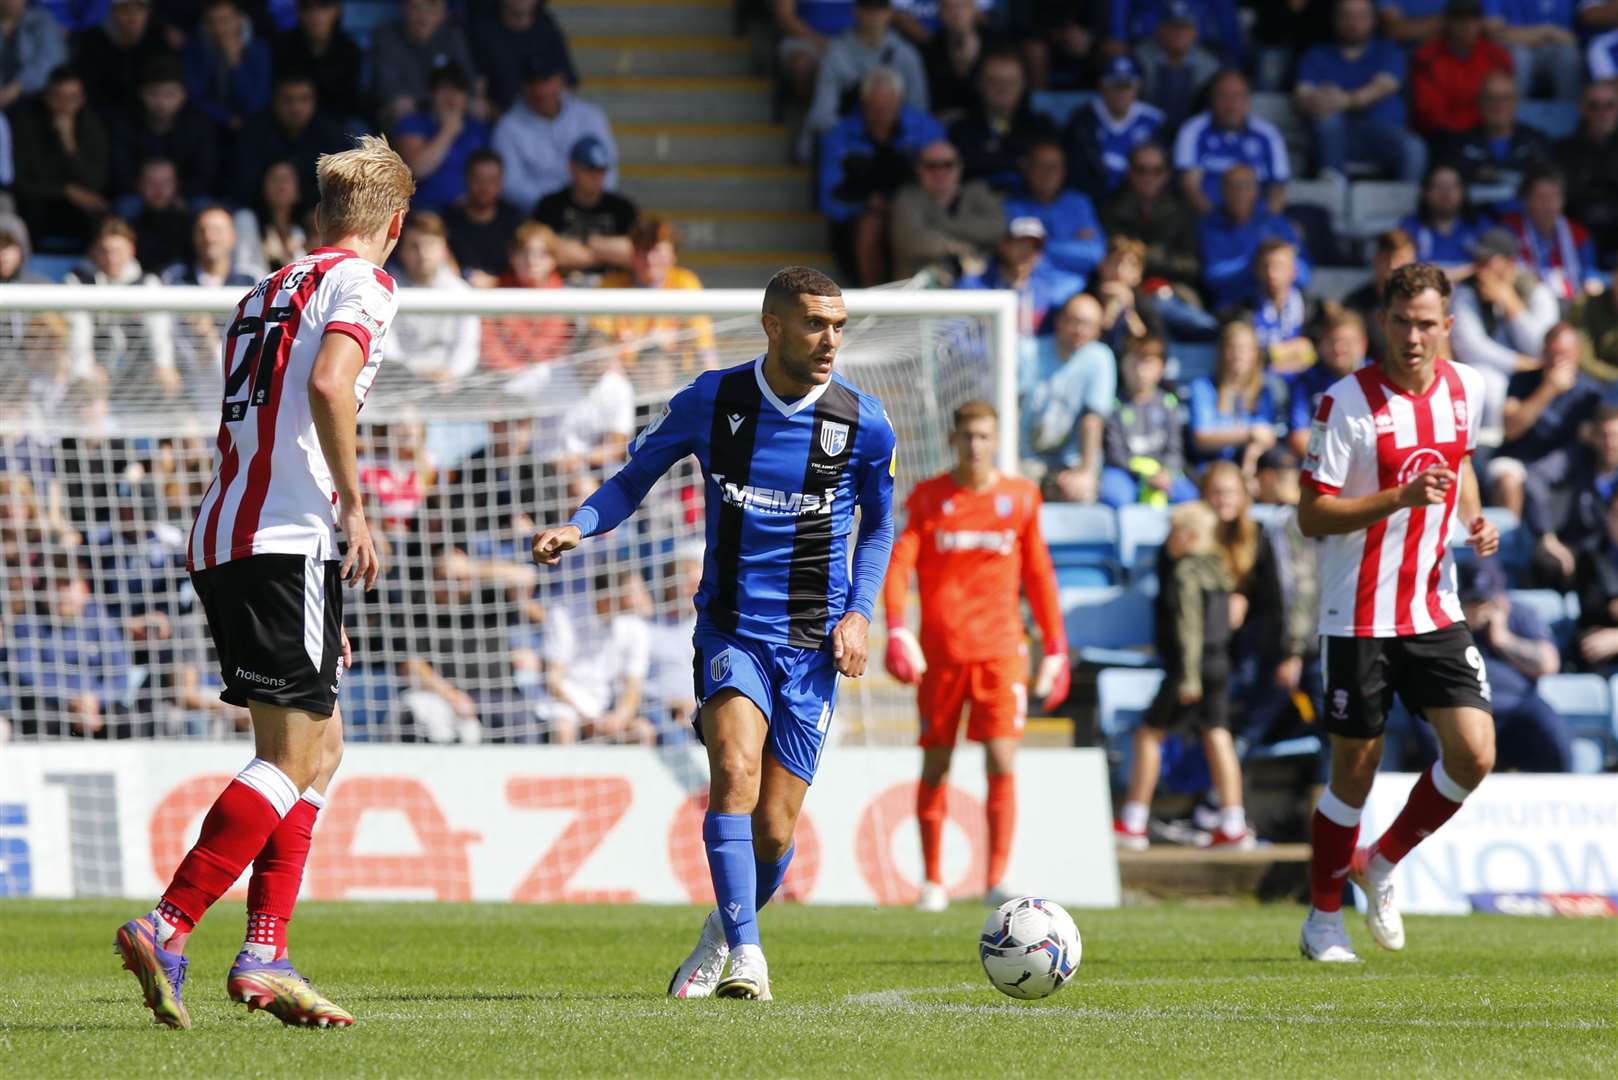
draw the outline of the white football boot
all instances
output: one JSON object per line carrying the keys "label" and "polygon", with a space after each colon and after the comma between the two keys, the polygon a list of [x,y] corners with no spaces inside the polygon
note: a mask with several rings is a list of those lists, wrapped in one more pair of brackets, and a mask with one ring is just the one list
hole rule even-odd
{"label": "white football boot", "polygon": [[1324,962],[1351,963],[1359,961],[1346,932],[1341,913],[1324,913],[1312,908],[1301,929],[1299,943],[1300,952],[1306,959]]}
{"label": "white football boot", "polygon": [[730,974],[719,982],[715,991],[718,997],[725,998],[768,1001],[772,999],[770,988],[767,963],[761,947],[749,944],[744,944],[737,947],[730,957]]}
{"label": "white football boot", "polygon": [[697,945],[676,971],[670,981],[667,994],[672,997],[683,999],[705,998],[713,994],[724,970],[729,952],[719,911],[713,910],[705,919]]}
{"label": "white football boot", "polygon": [[1391,874],[1379,876],[1371,871],[1368,849],[1361,848],[1356,851],[1350,865],[1349,880],[1363,891],[1366,899],[1366,924],[1374,940],[1383,948],[1390,951],[1401,951],[1405,944],[1405,934],[1401,915],[1394,901]]}
{"label": "white football boot", "polygon": [[939,913],[945,911],[949,904],[948,894],[942,885],[935,882],[928,881],[923,883],[920,894],[915,906],[918,911],[930,913]]}

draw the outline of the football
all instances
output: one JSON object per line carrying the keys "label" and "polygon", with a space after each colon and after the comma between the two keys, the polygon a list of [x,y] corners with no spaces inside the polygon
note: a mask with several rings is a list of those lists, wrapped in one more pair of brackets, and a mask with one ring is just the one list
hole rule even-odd
{"label": "football", "polygon": [[980,961],[990,982],[1001,992],[1018,999],[1039,999],[1049,996],[1066,984],[1079,966],[1081,954],[1080,934],[1071,916],[1055,901],[1031,896],[1009,900],[991,913],[984,925],[980,940]]}

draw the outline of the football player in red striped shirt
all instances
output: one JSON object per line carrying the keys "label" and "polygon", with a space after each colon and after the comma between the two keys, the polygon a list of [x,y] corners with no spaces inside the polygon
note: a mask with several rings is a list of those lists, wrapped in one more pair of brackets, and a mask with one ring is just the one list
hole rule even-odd
{"label": "football player in red striped shirt", "polygon": [[[230,999],[269,1010],[286,1024],[351,1025],[352,1016],[313,990],[287,960],[285,929],[296,901],[317,812],[342,753],[337,695],[350,644],[342,627],[342,585],[373,587],[381,567],[364,515],[356,461],[356,417],[377,374],[384,336],[397,306],[393,281],[380,267],[397,242],[415,185],[409,169],[381,137],[364,136],[352,150],[320,157],[318,221],[324,245],[266,277],[239,302],[221,348],[224,388],[215,473],[192,530],[187,563],[220,659],[225,701],[251,710],[256,754],[217,798],[154,912],[122,925],[115,942],[157,1021],[171,1027],[191,1027],[182,998],[186,939],[202,916],[251,863],[247,939],[226,981]],[[347,541],[346,553],[338,551],[338,527]]]}
{"label": "football player in red striped shirt", "polygon": [[[917,906],[939,912],[949,903],[940,868],[947,777],[963,710],[967,713],[967,738],[986,744],[988,853],[986,901],[995,905],[1008,898],[1000,884],[1010,855],[1016,815],[1014,757],[1026,718],[1028,660],[1019,600],[1025,590],[1045,647],[1034,689],[1047,713],[1066,700],[1071,675],[1053,565],[1039,528],[1040,495],[1036,486],[1023,478],[1001,474],[994,466],[998,434],[997,414],[986,401],[970,401],[955,410],[950,441],[956,453],[956,468],[917,485],[907,501],[907,523],[893,550],[884,587],[888,624],[887,671],[905,683],[918,684],[923,766],[916,804],[926,877]],[[921,600],[920,642],[905,624],[905,606],[913,570],[917,575]]]}
{"label": "football player in red striped shirt", "polygon": [[[1499,534],[1482,514],[1480,492],[1471,460],[1485,387],[1477,371],[1448,359],[1450,280],[1433,264],[1413,263],[1394,271],[1383,288],[1382,319],[1389,346],[1382,361],[1347,375],[1327,389],[1315,414],[1304,471],[1298,525],[1306,537],[1324,537],[1320,626],[1325,677],[1325,725],[1331,737],[1331,779],[1312,818],[1312,909],[1301,931],[1300,948],[1307,959],[1357,961],[1342,922],[1341,901],[1345,877],[1366,891],[1368,926],[1378,945],[1402,950],[1405,935],[1390,883],[1392,869],[1409,850],[1448,820],[1489,772],[1495,757],[1488,674],[1461,612],[1449,542],[1459,522],[1479,557],[1494,554]],[[1417,783],[1400,815],[1368,849],[1356,849],[1359,820],[1381,759],[1386,715],[1396,692],[1411,712],[1433,725],[1441,758]]]}

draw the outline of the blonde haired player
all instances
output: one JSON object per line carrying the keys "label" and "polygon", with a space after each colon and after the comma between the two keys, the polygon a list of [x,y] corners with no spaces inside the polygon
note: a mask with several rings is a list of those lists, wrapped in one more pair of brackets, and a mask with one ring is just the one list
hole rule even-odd
{"label": "blonde haired player", "polygon": [[415,185],[409,169],[382,137],[362,136],[353,149],[318,159],[318,223],[323,245],[260,281],[237,305],[222,345],[224,389],[214,477],[200,505],[188,547],[188,566],[220,659],[225,701],[251,710],[256,755],[219,795],[154,911],[121,926],[115,943],[157,1021],[173,1028],[192,1026],[181,996],[186,973],[185,942],[198,920],[251,863],[247,939],[226,980],[230,999],[270,1011],[286,1024],[348,1026],[353,1017],[312,989],[287,960],[285,930],[296,900],[314,821],[343,752],[337,688],[351,651],[342,627],[342,584],[373,586],[381,569],[363,511],[356,464],[356,417],[378,373],[384,336],[397,308],[393,280],[380,268],[397,242]]}
{"label": "blonde haired player", "polygon": [[[1067,696],[1071,675],[1053,565],[1039,528],[1040,494],[1030,481],[1000,473],[994,465],[998,434],[998,415],[986,401],[968,401],[954,411],[950,441],[956,457],[955,469],[916,485],[907,502],[907,522],[894,547],[884,587],[889,632],[885,661],[888,672],[905,683],[918,685],[923,763],[916,805],[926,874],[917,907],[941,912],[949,903],[940,870],[947,778],[963,710],[968,711],[967,738],[986,744],[988,855],[984,900],[994,906],[1010,896],[1000,885],[1009,858],[1016,817],[1014,757],[1026,716],[1027,653],[1019,604],[1019,585],[1027,594],[1045,648],[1034,689],[1045,711],[1056,709]],[[906,599],[913,570],[919,579],[921,630],[919,642],[905,624]]]}

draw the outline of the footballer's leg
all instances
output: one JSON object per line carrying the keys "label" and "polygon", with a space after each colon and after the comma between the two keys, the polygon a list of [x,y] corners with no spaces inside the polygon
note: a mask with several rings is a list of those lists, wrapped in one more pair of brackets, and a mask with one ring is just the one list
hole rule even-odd
{"label": "footballer's leg", "polygon": [[919,911],[942,912],[948,905],[948,895],[942,879],[941,860],[943,827],[947,814],[946,784],[959,727],[965,692],[965,666],[941,661],[927,666],[922,674],[917,696],[922,728],[918,740],[923,752],[922,768],[916,796],[916,812],[923,860],[924,878],[917,904]]}
{"label": "footballer's leg", "polygon": [[341,712],[335,709],[322,734],[321,763],[315,779],[264,846],[254,863],[248,891],[246,940],[227,977],[227,996],[254,1009],[264,1009],[288,1025],[347,1026],[354,1022],[351,1014],[323,996],[298,972],[289,959],[286,932],[294,910],[310,848],[314,823],[343,755]]}
{"label": "footballer's leg", "polygon": [[1008,889],[1003,882],[1015,835],[1016,819],[1015,756],[1027,718],[1027,663],[1023,656],[1003,661],[988,661],[974,666],[971,714],[968,730],[969,737],[985,745],[986,789],[985,810],[989,849],[984,904],[995,907],[1021,894]]}
{"label": "footballer's leg", "polygon": [[701,715],[704,742],[708,749],[711,779],[709,809],[705,816],[703,834],[719,913],[730,955],[731,973],[714,988],[720,996],[759,998],[768,995],[768,980],[757,976],[764,962],[757,923],[757,876],[752,819],[759,801],[767,723],[757,704],[738,690],[725,690],[704,704]]}
{"label": "footballer's leg", "polygon": [[1307,959],[1331,962],[1354,962],[1358,960],[1344,926],[1341,906],[1345,879],[1349,873],[1358,835],[1361,814],[1382,755],[1383,739],[1380,734],[1373,738],[1356,738],[1331,733],[1331,776],[1311,818],[1311,909],[1300,931],[1300,952]]}
{"label": "footballer's leg", "polygon": [[255,700],[248,702],[253,721],[256,755],[227,786],[205,816],[197,843],[182,860],[156,908],[149,915],[126,923],[116,933],[116,946],[126,966],[140,980],[144,1000],[158,1022],[171,1027],[188,1028],[191,1022],[181,999],[186,970],[185,944],[193,928],[210,906],[232,886],[294,806],[319,769],[322,726],[328,718]]}

